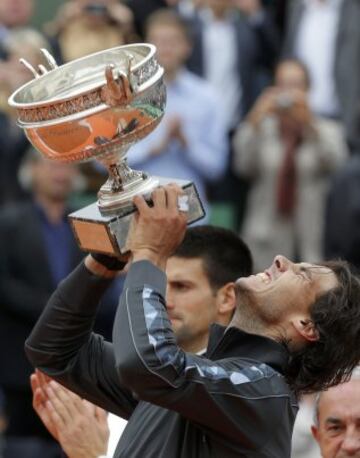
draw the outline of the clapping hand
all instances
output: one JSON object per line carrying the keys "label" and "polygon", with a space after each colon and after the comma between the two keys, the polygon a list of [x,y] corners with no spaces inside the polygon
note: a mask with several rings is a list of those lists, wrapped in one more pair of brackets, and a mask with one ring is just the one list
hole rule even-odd
{"label": "clapping hand", "polygon": [[53,380],[49,377],[37,370],[31,377],[31,385],[33,393],[33,407],[41,419],[48,430],[59,443],[69,458],[95,458],[106,453],[109,436],[109,429],[107,423],[107,415],[104,410],[81,398],[77,395]]}

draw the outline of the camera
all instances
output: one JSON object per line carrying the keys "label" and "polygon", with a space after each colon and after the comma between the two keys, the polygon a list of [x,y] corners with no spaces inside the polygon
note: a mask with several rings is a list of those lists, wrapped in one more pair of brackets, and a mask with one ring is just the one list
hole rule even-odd
{"label": "camera", "polygon": [[104,17],[108,16],[108,10],[106,6],[106,5],[99,3],[89,3],[91,4],[87,4],[84,8],[84,12],[85,11],[89,14],[100,17]]}
{"label": "camera", "polygon": [[276,99],[276,104],[279,109],[286,110],[291,108],[294,104],[294,100],[292,96],[290,94],[286,93],[282,93],[278,95]]}

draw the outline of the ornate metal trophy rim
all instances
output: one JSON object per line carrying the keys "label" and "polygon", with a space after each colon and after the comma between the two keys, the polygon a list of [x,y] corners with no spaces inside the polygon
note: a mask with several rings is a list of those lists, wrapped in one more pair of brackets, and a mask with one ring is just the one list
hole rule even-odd
{"label": "ornate metal trophy rim", "polygon": [[[148,51],[141,61],[131,67],[132,83],[135,89],[139,89],[135,92],[141,92],[149,86],[149,76],[142,77],[141,70],[154,60],[154,65],[156,62],[154,58],[156,51],[156,47],[148,43],[135,43],[137,44],[123,45],[96,52],[54,68],[54,67],[37,78],[30,81],[21,86],[15,91],[11,95],[8,100],[9,105],[19,110],[28,110],[34,108],[46,107],[67,102],[77,97],[100,90],[106,83],[105,76],[99,72],[99,79],[86,86],[78,92],[64,97],[52,97],[45,100],[41,100],[32,102],[21,102],[17,101],[20,94],[40,82],[40,78],[45,85],[46,79],[50,80],[54,73],[58,71],[65,71],[77,65],[86,64],[87,61],[90,61],[101,55],[128,51],[130,54],[132,50],[142,48]],[[159,66],[155,65],[156,71]]]}
{"label": "ornate metal trophy rim", "polygon": [[[18,108],[18,118],[17,123],[19,127],[28,129],[35,128],[41,128],[66,122],[70,122],[82,118],[96,114],[109,109],[108,105],[101,100],[101,90],[103,85],[93,91],[83,93],[62,102],[55,104],[49,104],[37,106],[31,106],[31,108]],[[145,92],[152,86],[163,76],[164,72],[163,68],[158,66],[155,73],[144,83],[138,88],[134,97],[135,98]]]}

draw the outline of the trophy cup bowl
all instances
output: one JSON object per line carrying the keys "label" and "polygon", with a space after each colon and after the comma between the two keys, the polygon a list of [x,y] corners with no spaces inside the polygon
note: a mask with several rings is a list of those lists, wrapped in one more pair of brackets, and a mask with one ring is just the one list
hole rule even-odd
{"label": "trophy cup bowl", "polygon": [[81,248],[85,250],[117,255],[127,252],[126,244],[131,221],[135,210],[132,199],[136,194],[142,194],[149,199],[153,189],[160,184],[175,182],[183,188],[187,196],[188,224],[204,217],[204,211],[194,184],[186,181],[148,176],[145,172],[132,170],[128,165],[126,156],[129,148],[154,130],[163,117],[166,103],[166,89],[163,80],[163,69],[155,59],[156,48],[149,44],[132,44],[113,48],[92,54],[59,66],[47,50],[42,49],[48,68],[41,64],[37,71],[24,59],[20,60],[33,74],[35,78],[18,89],[9,97],[9,104],[17,110],[18,123],[34,147],[45,157],[52,160],[66,162],[81,162],[96,159],[108,169],[109,177],[98,193],[98,201],[69,215],[70,221]]}

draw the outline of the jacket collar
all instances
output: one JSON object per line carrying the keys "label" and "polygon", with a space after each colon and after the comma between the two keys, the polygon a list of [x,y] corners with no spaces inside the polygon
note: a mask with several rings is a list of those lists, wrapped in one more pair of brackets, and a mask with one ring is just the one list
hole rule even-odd
{"label": "jacket collar", "polygon": [[283,374],[288,360],[288,352],[284,346],[272,339],[255,334],[251,334],[234,327],[227,328],[218,324],[212,324],[210,331],[209,342],[206,355],[209,357],[216,357],[216,359],[227,357],[233,358],[234,357],[243,358],[260,361],[268,365],[278,372]]}

